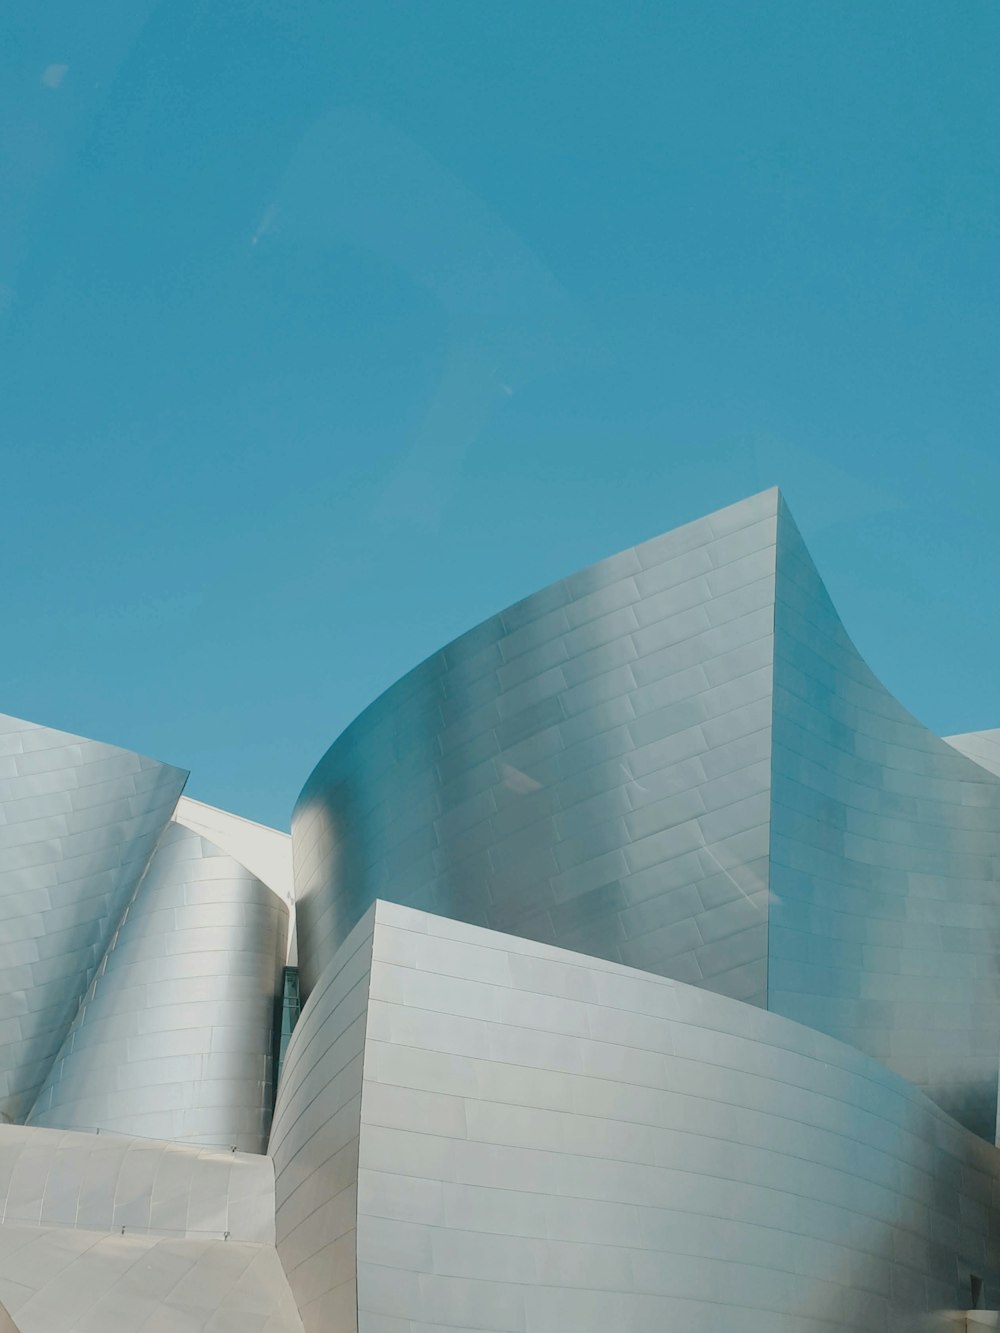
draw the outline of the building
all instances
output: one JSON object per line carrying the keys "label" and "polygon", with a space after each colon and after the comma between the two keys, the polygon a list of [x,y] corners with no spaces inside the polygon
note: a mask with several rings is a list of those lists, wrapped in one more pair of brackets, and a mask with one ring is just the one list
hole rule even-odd
{"label": "building", "polygon": [[266,1333],[563,1333],[817,1333],[987,1328],[1000,1298],[1000,1153],[995,1146],[1000,1055],[1000,771],[996,732],[942,739],[925,730],[876,680],[846,634],[781,496],[772,490],[624,552],[529,597],[447,645],[388,690],[334,742],[304,786],[287,837],[183,797],[184,772],[130,753],[9,718],[0,729],[0,943],[5,961],[0,1019],[0,1302],[19,1333],[254,1329]]}

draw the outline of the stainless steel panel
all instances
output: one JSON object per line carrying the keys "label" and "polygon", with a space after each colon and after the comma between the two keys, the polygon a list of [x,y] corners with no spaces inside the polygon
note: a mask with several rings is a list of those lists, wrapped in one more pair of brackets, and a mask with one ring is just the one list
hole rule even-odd
{"label": "stainless steel panel", "polygon": [[268,1151],[274,1161],[277,1248],[307,1333],[357,1333],[356,1247],[357,1169],[362,1079],[371,955],[372,917],[359,923],[315,988],[290,1039],[282,1071]]}
{"label": "stainless steel panel", "polygon": [[191,1143],[229,1145],[251,1153],[265,1150],[271,1107],[272,1029],[281,971],[286,954],[287,908],[275,893],[195,831],[172,823],[161,838],[145,875],[122,920],[29,1117],[29,1124],[67,1129],[95,1128]]}
{"label": "stainless steel panel", "polygon": [[770,866],[769,1007],[866,1050],[923,1089],[951,1114],[992,1142],[996,1130],[1000,999],[1000,780],[920,725],[876,679],[848,638],[784,503],[779,513],[775,624]]}
{"label": "stainless steel panel", "polygon": [[304,992],[375,896],[637,966],[769,1008],[851,1042],[916,1083],[977,1133],[992,1140],[996,1130],[1000,1002],[1000,783],[989,770],[998,732],[944,742],[927,731],[875,679],[846,634],[783,502],[773,490],[626,552],[534,595],[447,646],[381,696],[331,747],[305,786],[293,819]]}
{"label": "stainless steel panel", "polygon": [[[497,615],[429,658],[376,701],[327,752],[303,791],[293,819],[301,969],[305,995],[376,895],[679,976],[756,1003],[765,1004],[767,884],[759,869],[767,850],[769,807],[758,773],[768,756],[777,492],[771,491],[576,574]],[[738,884],[743,863],[758,866],[752,889],[741,888],[748,915],[725,934],[700,935],[700,885],[730,873]],[[677,863],[696,849],[698,857],[685,863],[686,917],[677,917],[680,900],[673,896],[663,915],[620,917],[629,904],[673,895]],[[732,780],[722,785],[692,761],[717,750]],[[656,800],[662,794],[682,792],[688,813]],[[734,856],[731,839],[749,829],[755,834]],[[756,733],[757,744],[738,752],[733,744]]]}
{"label": "stainless steel panel", "polygon": [[0,714],[0,1119],[18,1121],[28,1112],[58,1052],[121,915],[174,808],[187,775],[183,771],[111,746]]}

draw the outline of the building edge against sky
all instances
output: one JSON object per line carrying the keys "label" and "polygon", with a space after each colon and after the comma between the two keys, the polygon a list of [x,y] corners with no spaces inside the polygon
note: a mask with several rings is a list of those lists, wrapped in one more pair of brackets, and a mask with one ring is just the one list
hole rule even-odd
{"label": "building edge against sky", "polygon": [[1000,1043],[1000,780],[918,723],[875,678],[846,633],[779,492],[770,490],[613,557],[534,594],[444,647],[385,692],[334,742],[307,782],[292,819],[303,994],[375,897],[636,966],[760,1005],[850,1042],[906,1077],[983,1137],[995,1137]]}
{"label": "building edge against sky", "polygon": [[[487,1327],[519,1333],[665,1326],[722,1331],[959,1328],[974,1298],[1000,1299],[1000,1157],[995,1142],[1000,1031],[1000,772],[996,732],[940,739],[919,725],[873,676],[844,630],[781,496],[774,489],[614,556],[534,594],[450,643],[385,692],[335,741],[302,790],[289,837],[183,797],[184,772],[100,743],[6,717],[0,743],[0,1095],[0,1159],[8,1197],[0,1230],[0,1301],[21,1333],[162,1326],[197,1317],[211,1330],[243,1325],[273,1332]],[[305,1005],[290,1042],[287,976],[297,956]],[[250,1179],[262,1230],[243,1236],[233,1225]],[[270,1122],[280,1024],[288,1050]]]}

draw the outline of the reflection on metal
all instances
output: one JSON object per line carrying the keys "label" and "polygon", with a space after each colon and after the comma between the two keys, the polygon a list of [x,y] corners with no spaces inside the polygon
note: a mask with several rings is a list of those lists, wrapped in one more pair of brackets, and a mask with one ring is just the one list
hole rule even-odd
{"label": "reflection on metal", "polygon": [[172,823],[161,838],[147,873],[125,915],[30,1116],[30,1123],[65,1128],[91,1127],[201,1144],[229,1144],[250,1152],[263,1152],[270,1118],[272,1078],[270,1032],[286,949],[287,911],[281,900],[242,866],[192,830]]}
{"label": "reflection on metal", "polygon": [[123,911],[174,808],[187,775],[183,771],[108,745],[0,714],[0,1060],[0,1118],[17,1121],[28,1112],[52,1064]]}
{"label": "reflection on metal", "polygon": [[[21,1333],[173,1333],[432,1333],[609,1333],[940,1333],[989,1326],[1000,1294],[1000,1150],[994,1147],[1000,1034],[1000,732],[934,737],[877,682],[849,639],[779,495],[772,490],[566,578],[468,632],[391,687],[333,745],[308,781],[292,819],[303,1011],[294,951],[287,953],[288,838],[179,796],[183,773],[116,749],[5,719],[0,738],[0,1116],[32,1123],[0,1126],[0,1297]],[[217,1142],[263,1150],[274,1081],[278,1084],[267,1156],[193,1146]]]}

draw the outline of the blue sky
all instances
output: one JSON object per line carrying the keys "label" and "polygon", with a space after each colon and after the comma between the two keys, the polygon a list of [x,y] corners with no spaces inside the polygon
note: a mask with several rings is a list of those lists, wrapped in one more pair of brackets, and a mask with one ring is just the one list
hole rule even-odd
{"label": "blue sky", "polygon": [[281,825],[318,755],[365,704],[424,655],[495,610],[576,568],[775,483],[781,485],[853,638],[883,680],[929,726],[945,733],[1000,725],[999,413],[1000,7],[988,3],[578,0],[571,6],[527,0],[103,0],[97,11],[74,0],[13,0],[0,19],[0,148],[6,203],[0,215],[0,495],[1,710],[138,749],[193,770],[188,794]]}

